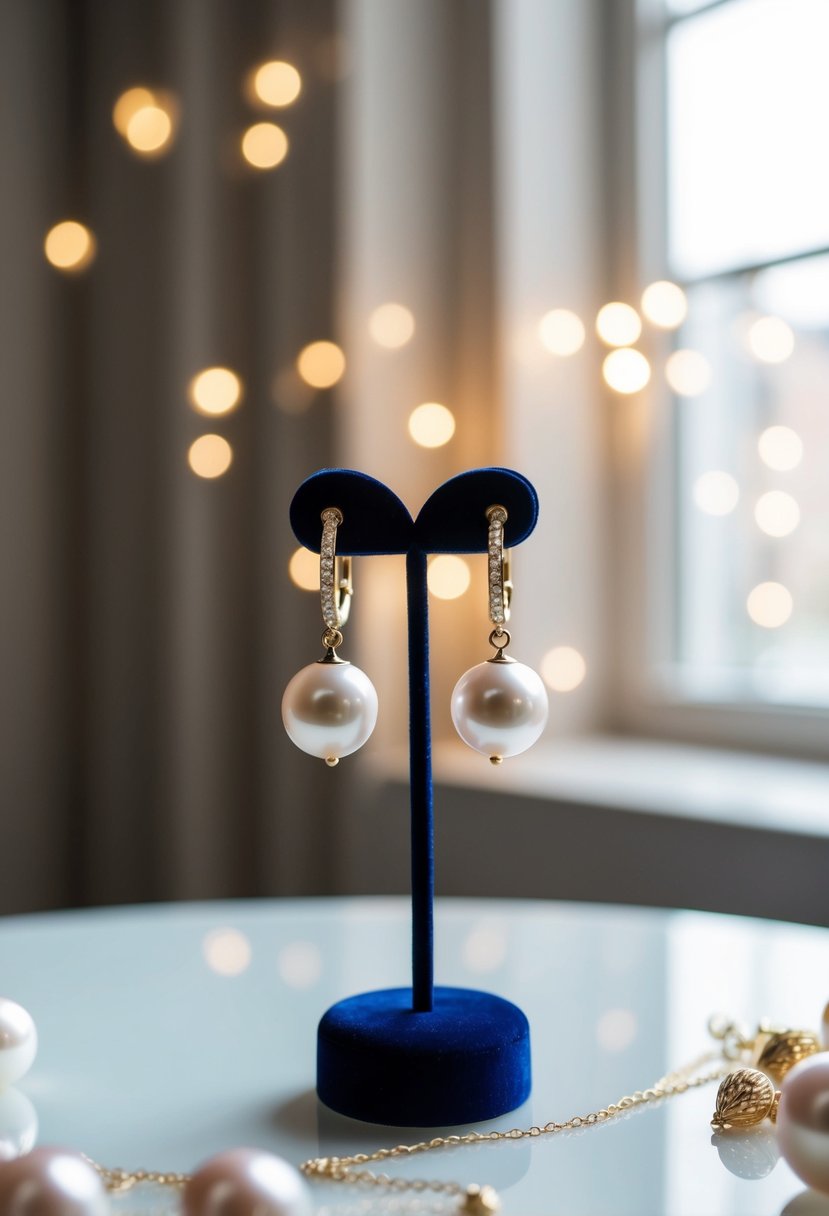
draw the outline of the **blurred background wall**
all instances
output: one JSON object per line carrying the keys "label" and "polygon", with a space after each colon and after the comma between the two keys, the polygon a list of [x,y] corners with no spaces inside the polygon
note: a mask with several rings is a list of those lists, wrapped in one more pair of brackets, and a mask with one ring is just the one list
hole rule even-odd
{"label": "blurred background wall", "polygon": [[[515,466],[535,482],[543,509],[536,534],[515,553],[514,653],[542,671],[552,702],[545,741],[494,775],[454,740],[447,703],[455,680],[488,653],[484,560],[441,559],[430,566],[440,892],[623,900],[826,920],[820,875],[829,861],[827,746],[829,691],[829,499],[819,488],[827,438],[818,402],[829,371],[829,185],[803,154],[826,87],[803,46],[819,46],[827,9],[811,0],[46,0],[0,0],[0,363],[3,399],[0,798],[0,912],[159,899],[406,890],[404,565],[396,558],[358,562],[346,648],[378,685],[382,713],[372,742],[333,772],[291,747],[280,724],[280,696],[292,673],[319,655],[318,562],[291,537],[287,509],[297,485],[314,469],[342,463],[385,480],[414,512],[444,478],[480,464]],[[772,100],[789,122],[767,110],[769,73],[791,69]]]}

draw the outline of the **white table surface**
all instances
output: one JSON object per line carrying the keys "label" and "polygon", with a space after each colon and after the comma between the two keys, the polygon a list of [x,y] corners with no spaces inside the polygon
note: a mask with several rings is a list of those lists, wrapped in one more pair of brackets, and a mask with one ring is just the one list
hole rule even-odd
{"label": "white table surface", "polygon": [[[186,1171],[214,1152],[237,1145],[261,1145],[296,1163],[309,1156],[343,1154],[424,1138],[423,1133],[356,1123],[319,1107],[314,1094],[316,1023],[328,1005],[348,994],[408,983],[409,918],[406,900],[351,899],[184,904],[10,918],[0,921],[0,993],[27,1006],[38,1024],[41,1046],[33,1071],[19,1085],[38,1111],[39,1143],[71,1146],[108,1165]],[[653,1083],[659,1076],[705,1049],[708,1013],[721,1009],[753,1022],[765,1015],[795,1026],[817,1026],[829,993],[829,931],[705,914],[521,901],[443,901],[436,909],[436,971],[439,982],[488,989],[516,1001],[530,1018],[535,1089],[526,1106],[481,1128],[523,1127],[585,1113]],[[727,1141],[732,1170],[723,1165],[708,1128],[715,1092],[713,1085],[583,1131],[548,1138],[454,1149],[387,1166],[389,1173],[492,1183],[501,1193],[504,1216],[812,1216],[829,1213],[829,1200],[815,1200],[781,1160],[774,1164],[774,1135],[765,1132]],[[448,1211],[445,1200],[371,1193],[322,1183],[313,1186],[317,1211],[332,1216]],[[168,1195],[120,1198],[120,1211],[175,1211]]]}

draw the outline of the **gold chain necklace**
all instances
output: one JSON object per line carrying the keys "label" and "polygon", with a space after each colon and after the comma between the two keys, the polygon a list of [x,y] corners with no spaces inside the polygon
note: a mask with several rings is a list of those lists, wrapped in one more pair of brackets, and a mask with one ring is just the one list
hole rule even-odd
{"label": "gold chain necklace", "polygon": [[[746,1052],[754,1049],[764,1031],[762,1024],[753,1040],[737,1031],[734,1024],[723,1018],[711,1018],[708,1031],[723,1045],[664,1075],[650,1087],[622,1097],[616,1102],[590,1113],[523,1129],[456,1134],[349,1156],[311,1158],[298,1167],[307,1178],[332,1181],[367,1187],[378,1187],[393,1192],[428,1192],[456,1200],[458,1216],[489,1216],[500,1209],[498,1193],[490,1185],[474,1183],[466,1186],[456,1182],[393,1177],[366,1167],[439,1149],[464,1145],[550,1136],[608,1122],[630,1110],[667,1099],[724,1078]],[[182,1189],[191,1175],[104,1167],[86,1157],[99,1174],[107,1190],[115,1194],[144,1183]]]}

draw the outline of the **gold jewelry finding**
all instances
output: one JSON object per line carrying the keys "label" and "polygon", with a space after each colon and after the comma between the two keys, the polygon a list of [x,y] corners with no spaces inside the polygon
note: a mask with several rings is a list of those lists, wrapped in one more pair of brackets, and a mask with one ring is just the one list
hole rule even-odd
{"label": "gold jewelry finding", "polygon": [[488,569],[489,591],[489,612],[490,618],[498,633],[503,632],[503,625],[509,621],[512,590],[513,586],[510,576],[511,565],[509,551],[504,549],[504,527],[508,517],[507,509],[499,504],[495,504],[486,509],[486,516],[488,523]]}
{"label": "gold jewelry finding", "polygon": [[350,555],[339,559],[336,555],[336,539],[337,529],[343,522],[343,514],[337,507],[329,507],[321,513],[323,528],[320,553],[320,588],[322,615],[328,631],[337,631],[348,619],[353,588],[352,581],[352,561]]}
{"label": "gold jewelry finding", "polygon": [[732,1071],[721,1083],[718,1090],[714,1114],[710,1125],[719,1131],[734,1128],[745,1128],[755,1126],[767,1118],[775,1122],[780,1095],[767,1075],[756,1069],[745,1068]]}
{"label": "gold jewelry finding", "polygon": [[772,1075],[779,1084],[794,1066],[802,1060],[822,1050],[822,1045],[818,1036],[815,1032],[800,1030],[786,1030],[769,1033],[768,1037],[758,1053],[757,1065],[759,1069]]}
{"label": "gold jewelry finding", "polygon": [[[342,1182],[382,1188],[392,1192],[428,1191],[457,1201],[456,1216],[490,1216],[499,1210],[500,1202],[495,1188],[484,1184],[462,1185],[456,1182],[392,1177],[367,1168],[386,1161],[462,1145],[540,1137],[579,1130],[615,1119],[638,1107],[659,1102],[720,1079],[712,1127],[722,1130],[755,1126],[767,1118],[775,1120],[780,1096],[769,1077],[757,1069],[744,1067],[734,1070],[734,1062],[768,1052],[776,1060],[786,1060],[807,1048],[818,1037],[806,1031],[789,1031],[761,1024],[753,1038],[733,1021],[717,1016],[709,1021],[709,1030],[720,1046],[659,1079],[652,1087],[634,1093],[589,1114],[573,1116],[564,1121],[506,1131],[468,1132],[342,1157],[316,1157],[303,1162],[299,1168],[306,1178]],[[186,1184],[190,1176],[104,1168],[91,1161],[109,1191],[122,1191],[144,1181],[179,1188]]]}

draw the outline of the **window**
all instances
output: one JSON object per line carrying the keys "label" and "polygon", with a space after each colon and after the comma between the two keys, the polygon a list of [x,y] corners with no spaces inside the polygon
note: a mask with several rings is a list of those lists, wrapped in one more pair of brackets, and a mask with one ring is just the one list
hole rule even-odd
{"label": "window", "polygon": [[663,494],[673,495],[672,576],[660,565],[662,582],[674,582],[661,666],[680,701],[757,706],[829,707],[829,164],[825,146],[829,99],[823,52],[829,38],[829,6],[821,0],[726,0],[707,4],[685,0],[665,0],[660,31],[666,116],[663,267],[687,291],[688,316],[666,350],[664,411],[669,439],[663,446]]}

